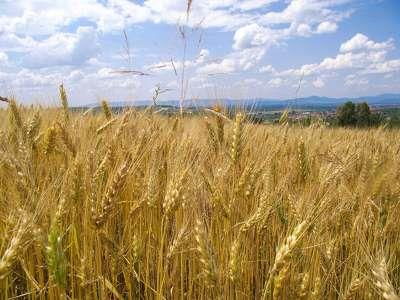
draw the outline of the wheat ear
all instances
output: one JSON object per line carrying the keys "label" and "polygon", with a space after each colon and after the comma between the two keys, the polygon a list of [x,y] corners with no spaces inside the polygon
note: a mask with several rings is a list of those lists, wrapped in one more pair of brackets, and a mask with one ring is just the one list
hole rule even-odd
{"label": "wheat ear", "polygon": [[263,294],[262,299],[266,300],[271,292],[271,286],[274,278],[281,270],[285,265],[289,263],[293,250],[299,241],[304,228],[307,222],[303,221],[303,222],[296,226],[292,233],[279,248],[276,254],[274,264],[270,271],[269,275],[269,279],[265,282]]}
{"label": "wheat ear", "polygon": [[200,261],[202,268],[202,272],[204,276],[205,282],[208,287],[212,287],[217,285],[217,268],[216,263],[214,259],[213,253],[208,236],[207,232],[203,223],[197,218],[195,228],[195,237],[197,244],[197,249],[200,255]]}
{"label": "wheat ear", "polygon": [[122,165],[115,175],[113,179],[112,183],[108,189],[104,198],[103,198],[101,210],[100,214],[96,216],[96,212],[94,207],[92,207],[92,220],[96,227],[99,228],[105,223],[115,203],[115,199],[118,194],[122,189],[125,183],[126,178],[129,172],[130,162],[129,157]]}
{"label": "wheat ear", "polygon": [[26,233],[28,229],[27,224],[28,226],[28,222],[26,217],[24,217],[20,223],[17,230],[15,234],[11,240],[10,244],[6,250],[1,258],[0,263],[0,280],[5,278],[8,274],[13,263],[18,253],[18,251],[23,243],[24,236]]}
{"label": "wheat ear", "polygon": [[384,256],[382,254],[382,256],[379,260],[374,266],[372,272],[373,275],[375,280],[374,281],[375,286],[378,288],[383,298],[389,300],[400,300],[400,298],[396,293],[394,288],[390,281],[388,274],[386,261]]}

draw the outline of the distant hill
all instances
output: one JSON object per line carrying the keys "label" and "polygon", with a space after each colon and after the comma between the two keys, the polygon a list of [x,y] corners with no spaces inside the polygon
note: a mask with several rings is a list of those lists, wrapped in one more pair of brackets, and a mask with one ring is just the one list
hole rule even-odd
{"label": "distant hill", "polygon": [[[288,107],[303,109],[314,109],[318,110],[323,109],[333,109],[347,101],[352,101],[356,103],[361,102],[367,102],[370,106],[377,107],[381,107],[400,106],[400,94],[382,94],[382,95],[351,98],[335,98],[316,96],[312,96],[286,100],[262,98],[238,100],[224,99],[218,100],[219,103],[225,106],[236,106],[249,108],[253,107],[259,109],[282,109]],[[209,99],[197,99],[196,101],[192,100],[186,100],[184,104],[185,107],[211,107],[218,101]],[[136,106],[147,106],[151,104],[151,101],[143,100],[130,102],[118,101],[110,102],[110,104],[113,108]],[[158,105],[165,107],[179,107],[179,100],[171,100],[169,101],[160,101]],[[88,105],[84,107],[94,107],[99,106],[98,102]]]}

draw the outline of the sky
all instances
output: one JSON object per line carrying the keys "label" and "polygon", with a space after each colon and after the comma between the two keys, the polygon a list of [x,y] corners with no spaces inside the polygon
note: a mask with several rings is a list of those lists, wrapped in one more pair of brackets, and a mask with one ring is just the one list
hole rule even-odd
{"label": "sky", "polygon": [[63,83],[68,93],[71,105],[79,105],[95,103],[103,99],[110,101],[135,101],[152,98],[158,89],[158,101],[183,98],[187,101],[204,98],[216,99],[220,98],[241,99],[270,98],[281,99],[314,95],[334,97],[352,97],[400,92],[400,0],[193,0],[189,12],[186,0],[0,0],[0,95],[15,96],[20,102],[51,104],[57,102],[58,85]]}

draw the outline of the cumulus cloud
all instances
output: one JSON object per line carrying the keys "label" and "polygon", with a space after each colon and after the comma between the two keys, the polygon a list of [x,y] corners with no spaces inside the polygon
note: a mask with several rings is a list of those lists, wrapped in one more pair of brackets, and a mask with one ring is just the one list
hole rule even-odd
{"label": "cumulus cloud", "polygon": [[81,65],[98,53],[99,49],[98,37],[96,32],[93,27],[79,27],[75,34],[67,33],[61,33],[55,34],[44,40],[36,43],[35,47],[28,53],[22,59],[24,65],[31,68],[40,68],[67,65]]}
{"label": "cumulus cloud", "polygon": [[308,76],[318,74],[322,74],[326,75],[326,72],[329,72],[341,70],[358,70],[360,74],[373,74],[395,72],[400,69],[400,60],[387,60],[386,58],[388,50],[392,49],[392,41],[390,40],[383,42],[376,42],[363,35],[362,39],[358,33],[357,35],[341,45],[340,51],[336,56],[324,58],[321,62],[317,63],[304,65],[297,69],[290,69],[278,72],[277,73],[281,76]]}
{"label": "cumulus cloud", "polygon": [[28,69],[22,69],[17,73],[15,77],[12,81],[12,85],[16,87],[23,88],[40,88],[52,86],[56,86],[63,81],[63,75],[59,72],[46,73],[38,72],[34,72]]}
{"label": "cumulus cloud", "polygon": [[378,43],[380,42],[375,42],[369,39],[366,35],[359,33],[358,33],[349,40],[342,44],[340,48],[340,52],[352,52],[362,50],[383,50],[387,51],[393,48],[393,44],[394,40],[390,39],[384,42]]}
{"label": "cumulus cloud", "polygon": [[[140,86],[134,82],[149,80],[150,84],[144,90],[148,91],[154,80],[160,79],[117,76],[112,73],[113,68],[121,67],[120,63],[104,54],[100,53],[99,41],[134,25],[147,22],[175,25],[185,23],[186,5],[185,1],[171,0],[144,0],[140,1],[124,0],[73,0],[69,1],[53,0],[15,1],[3,1],[0,13],[0,66],[10,62],[17,66],[11,76],[3,72],[0,76],[19,86],[37,88],[41,86],[58,85],[60,81],[72,84],[85,84],[89,93],[111,93],[106,88]],[[267,87],[275,88],[284,85],[289,85],[304,76],[311,76],[310,87],[324,88],[327,75],[349,72],[359,75],[382,74],[389,76],[400,71],[400,59],[387,60],[387,53],[395,47],[392,39],[377,42],[360,33],[343,43],[337,53],[316,62],[291,69],[278,71],[271,65],[262,66],[261,62],[269,48],[273,46],[287,45],[291,38],[300,37],[310,37],[317,34],[327,34],[337,31],[341,21],[350,16],[347,4],[352,0],[203,0],[193,2],[193,12],[190,17],[188,25],[194,28],[219,28],[223,32],[232,34],[232,51],[214,60],[208,49],[202,49],[195,53],[191,49],[186,62],[187,76],[194,75],[198,78],[220,80],[208,75],[225,74],[241,74],[247,71],[249,76],[267,77]],[[168,56],[148,53],[145,66],[135,61],[135,68],[146,69],[163,80],[175,70]],[[259,85],[256,78],[240,80],[246,85]],[[175,67],[178,71],[183,68],[180,59],[174,61]],[[355,79],[347,78],[348,85],[356,84]],[[87,24],[71,33],[80,24]],[[220,53],[226,49],[220,49],[215,53]],[[278,1],[279,5],[269,6]]]}
{"label": "cumulus cloud", "polygon": [[384,74],[391,73],[400,72],[400,59],[393,59],[395,60],[390,60],[374,63],[370,65],[359,73],[363,74]]}
{"label": "cumulus cloud", "polygon": [[311,27],[307,24],[301,23],[303,24],[300,24],[297,28],[297,34],[301,36],[307,37],[311,35],[312,33]]}
{"label": "cumulus cloud", "polygon": [[37,44],[37,43],[33,38],[28,36],[24,37],[20,37],[12,33],[1,33],[0,31],[0,50],[4,51],[13,52],[27,52],[34,48]]}
{"label": "cumulus cloud", "polygon": [[369,83],[368,79],[364,78],[361,78],[359,75],[351,74],[347,76],[346,75],[345,82],[345,86],[359,86],[366,85]]}
{"label": "cumulus cloud", "polygon": [[[106,33],[114,31],[119,31],[131,25],[146,22],[174,24],[184,21],[186,10],[186,4],[181,1],[173,0],[145,0],[139,4],[128,0],[111,0],[107,1],[85,0],[76,0],[66,1],[56,0],[26,1],[17,0],[4,3],[4,10],[8,14],[0,13],[0,45],[8,45],[6,51],[30,52],[23,60],[29,67],[41,67],[53,63],[71,64],[69,57],[77,56],[77,65],[88,59],[81,52],[79,55],[78,47],[71,46],[73,38],[69,33],[62,32],[68,26],[80,20],[85,20],[92,23],[95,31]],[[341,0],[320,1],[312,0],[296,0],[287,5],[280,11],[269,12],[263,15],[254,9],[264,8],[280,0],[206,0],[202,1],[194,1],[192,7],[194,12],[189,19],[189,26],[217,27],[236,32],[234,34],[233,47],[236,51],[256,47],[263,47],[267,49],[270,45],[278,44],[280,40],[296,35],[309,36],[315,33],[313,26],[319,23],[319,33],[330,31],[344,16],[335,11],[335,7],[348,1]],[[52,50],[55,54],[50,56],[48,60],[44,60],[35,49]],[[57,40],[62,45],[69,44],[66,48],[64,59],[59,58],[62,46],[57,47]],[[274,24],[287,24],[280,29],[273,28]],[[89,45],[87,53],[94,54],[94,47]],[[88,37],[90,41],[94,42],[93,35]],[[42,40],[42,36],[48,36],[46,40]]]}
{"label": "cumulus cloud", "polygon": [[274,78],[268,81],[268,85],[273,88],[277,88],[283,85],[284,81],[283,79],[278,77],[279,78]]}
{"label": "cumulus cloud", "polygon": [[261,48],[250,48],[234,52],[230,54],[219,62],[214,62],[210,63],[198,68],[197,71],[198,74],[212,75],[217,74],[225,74],[232,73],[238,71],[244,71],[248,70],[253,67],[264,57],[265,53],[265,49]]}
{"label": "cumulus cloud", "polygon": [[236,63],[234,59],[230,58],[225,58],[220,62],[216,63],[216,62],[208,64],[204,66],[199,68],[197,71],[197,73],[208,75],[226,74],[233,73],[236,69]]}
{"label": "cumulus cloud", "polygon": [[[241,9],[237,5],[242,4],[246,8],[246,4],[250,4],[250,0],[244,1],[218,0],[206,0],[202,1],[193,1],[192,9],[195,13],[192,14],[189,20],[189,26],[197,26],[200,22],[203,27],[211,28],[212,27],[218,27],[228,29],[236,28],[250,22],[253,16],[250,14],[246,13],[247,9]],[[157,23],[175,24],[178,22],[185,20],[186,8],[186,2],[171,0],[145,0],[142,6],[140,6],[149,10],[149,21]],[[263,6],[267,5],[271,1],[264,1]],[[135,22],[134,17],[130,22]]]}
{"label": "cumulus cloud", "polygon": [[[50,35],[61,32],[68,26],[80,20],[85,20],[93,23],[96,29],[104,33],[119,31],[131,25],[147,22],[173,24],[184,21],[186,12],[186,5],[185,1],[167,0],[146,0],[141,3],[127,0],[111,0],[107,1],[85,0],[73,0],[67,1],[55,0],[27,1],[18,0],[2,2],[2,12],[0,12],[0,33],[14,34],[18,36],[29,36]],[[204,1],[193,1],[193,11],[197,12],[190,17],[188,26],[197,26],[201,23],[201,27],[217,27],[229,29],[237,28],[251,22],[256,14],[246,12],[256,8],[265,7],[276,0],[244,0],[240,1],[222,0],[206,0]]]}
{"label": "cumulus cloud", "polygon": [[267,66],[263,66],[259,68],[259,72],[262,73],[272,73],[272,74],[276,72],[275,68],[271,65],[265,65]]}
{"label": "cumulus cloud", "polygon": [[210,55],[210,51],[207,49],[201,49],[198,56],[197,56],[196,60],[197,64],[199,64],[203,63],[207,60]]}
{"label": "cumulus cloud", "polygon": [[268,41],[269,31],[268,29],[258,25],[259,24],[253,24],[247,25],[242,27],[236,31],[233,38],[234,40],[233,49],[243,49],[250,48],[256,46],[264,45]]}
{"label": "cumulus cloud", "polygon": [[326,21],[321,23],[320,23],[317,28],[316,32],[320,34],[326,33],[330,33],[334,32],[338,29],[338,25],[337,24],[333,22]]}
{"label": "cumulus cloud", "polygon": [[116,70],[109,68],[100,68],[96,73],[96,77],[100,79],[108,79],[115,78],[115,74],[114,71]]}
{"label": "cumulus cloud", "polygon": [[384,60],[387,52],[381,51],[377,52],[373,52],[369,53],[368,52],[354,53],[348,52],[350,53],[339,54],[333,58],[326,58],[319,64],[319,68],[323,70],[337,70],[349,68],[362,68],[371,63],[379,62]]}
{"label": "cumulus cloud", "polygon": [[83,79],[84,79],[84,73],[80,70],[74,70],[70,72],[71,73],[67,76],[66,80],[72,83],[78,82]]}
{"label": "cumulus cloud", "polygon": [[0,31],[22,35],[27,35],[31,36],[40,35],[48,35],[56,33],[66,26],[80,19],[86,19],[96,24],[97,28],[105,33],[114,30],[120,30],[129,24],[144,22],[150,20],[151,14],[150,10],[146,6],[136,4],[130,1],[124,0],[97,1],[95,0],[72,0],[68,1],[56,0],[26,1],[17,0],[4,3],[4,9],[11,11],[6,15],[0,15]]}
{"label": "cumulus cloud", "polygon": [[147,65],[144,68],[149,71],[155,73],[159,73],[172,72],[181,71],[184,65],[185,66],[186,70],[187,69],[202,65],[207,62],[207,60],[210,55],[210,51],[207,49],[201,49],[198,54],[197,57],[192,60],[185,60],[185,64],[180,60],[176,60],[160,61],[160,62]]}
{"label": "cumulus cloud", "polygon": [[332,8],[351,2],[348,0],[332,0],[328,1],[312,0],[294,0],[280,12],[270,12],[264,15],[262,19],[261,19],[264,24],[276,24],[305,23],[310,25],[327,21],[335,22],[341,20],[346,17],[349,13],[339,13]]}
{"label": "cumulus cloud", "polygon": [[[279,44],[281,40],[286,40],[295,36],[309,37],[315,34],[322,34],[335,32],[339,26],[336,24],[348,16],[348,13],[338,13],[334,8],[350,1],[344,0],[321,1],[313,0],[294,0],[281,11],[277,11],[269,12],[257,18],[257,22],[244,25],[239,28],[235,31],[233,49],[243,49],[258,46],[268,47],[275,44]],[[276,25],[280,25],[278,29]]]}
{"label": "cumulus cloud", "polygon": [[[327,57],[316,63],[306,64],[298,68],[294,68],[283,70],[277,70],[272,66],[261,67],[258,71],[264,71],[278,77],[271,79],[269,86],[279,86],[283,83],[277,78],[284,78],[287,80],[295,81],[308,76],[315,76],[315,78],[311,83],[314,88],[322,88],[326,87],[324,79],[331,77],[337,77],[340,73],[344,77],[343,82],[345,86],[352,87],[360,87],[370,85],[370,79],[366,76],[376,74],[386,75],[385,79],[394,78],[393,75],[400,72],[400,59],[388,59],[388,52],[394,48],[393,40],[389,40],[381,42],[373,41],[364,35],[358,34],[353,37],[341,45],[337,55],[331,57]],[[351,74],[345,77],[347,72],[351,72]]]}

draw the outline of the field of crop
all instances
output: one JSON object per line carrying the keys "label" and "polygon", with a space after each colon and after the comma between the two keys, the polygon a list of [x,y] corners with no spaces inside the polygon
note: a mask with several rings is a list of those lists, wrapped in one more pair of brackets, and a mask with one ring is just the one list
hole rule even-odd
{"label": "field of crop", "polygon": [[255,125],[247,121],[245,112],[237,112],[236,117],[230,120],[221,108],[197,117],[160,116],[152,109],[114,114],[103,102],[103,112],[70,112],[62,89],[63,108],[21,107],[13,99],[0,113],[0,299],[399,299],[400,279],[400,131],[381,128],[369,130],[290,126],[283,121],[277,126]]}

